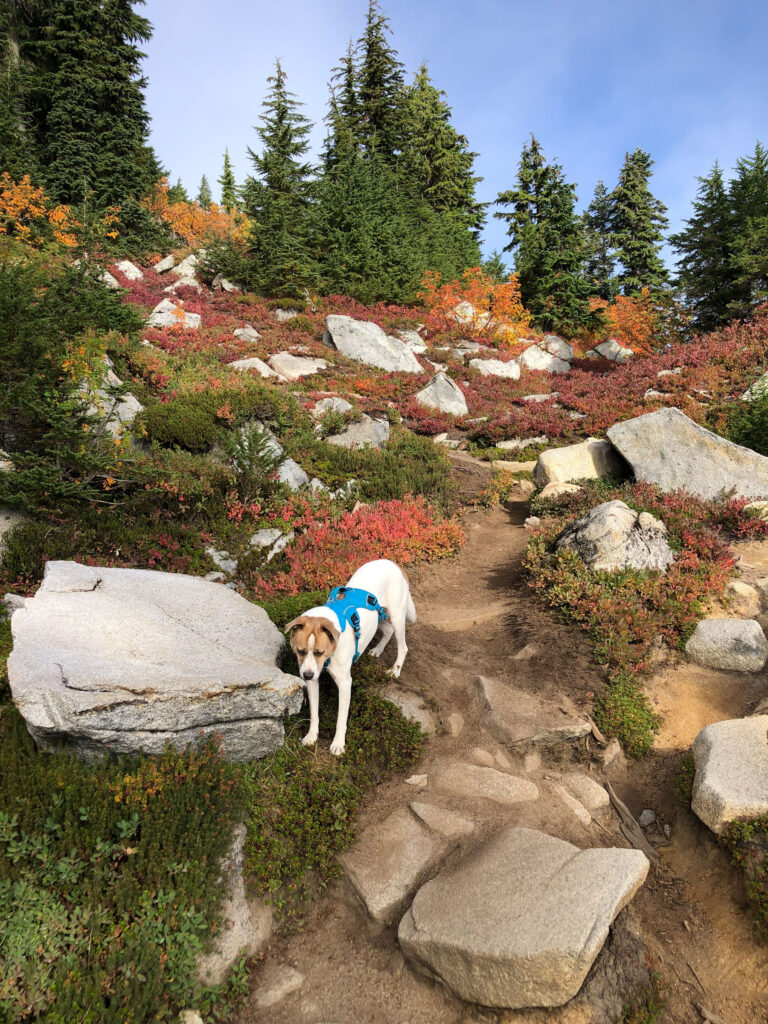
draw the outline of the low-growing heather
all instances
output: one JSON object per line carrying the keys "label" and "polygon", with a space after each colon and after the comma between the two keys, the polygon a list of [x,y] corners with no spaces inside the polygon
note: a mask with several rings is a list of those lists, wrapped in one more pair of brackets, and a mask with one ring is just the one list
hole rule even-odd
{"label": "low-growing heather", "polygon": [[[534,501],[534,511],[548,515],[545,525],[534,533],[523,561],[532,585],[545,602],[586,631],[592,641],[597,661],[607,667],[609,684],[596,703],[596,721],[608,734],[619,736],[630,754],[639,755],[649,749],[658,721],[642,691],[641,676],[650,670],[653,645],[660,639],[675,648],[683,647],[705,609],[705,602],[722,593],[736,563],[732,552],[716,531],[722,504],[702,501],[683,492],[665,493],[648,484],[611,485],[605,482],[584,481],[582,493],[570,495],[561,503]],[[564,526],[597,504],[617,497],[639,511],[646,510],[661,518],[668,528],[671,547],[677,548],[675,561],[665,573],[627,569],[610,572],[590,570],[573,551],[556,551],[552,543]]]}
{"label": "low-growing heather", "polygon": [[344,512],[331,521],[315,523],[285,551],[286,568],[248,581],[256,600],[262,602],[280,596],[335,586],[344,581],[364,562],[378,558],[390,558],[402,565],[444,557],[457,551],[464,539],[463,530],[457,519],[447,518],[420,497],[410,497],[364,507],[352,512]]}
{"label": "low-growing heather", "polygon": [[230,841],[233,825],[243,815],[245,796],[240,769],[222,761],[214,744],[207,744],[194,754],[169,752],[157,758],[125,758],[86,765],[64,754],[38,755],[21,719],[11,706],[5,706],[0,713],[0,890],[4,910],[0,918],[0,1016],[5,1022],[38,1021],[47,1024],[69,1024],[76,1020],[111,1024],[171,1020],[182,1007],[215,1001],[216,992],[203,990],[196,980],[195,962],[217,924],[217,910],[222,891],[219,863]]}
{"label": "low-growing heather", "polygon": [[299,739],[307,722],[294,725],[283,748],[272,757],[249,766],[250,782],[253,789],[246,854],[247,870],[253,874],[257,891],[268,898],[285,927],[299,924],[308,899],[339,874],[336,856],[354,842],[354,815],[366,790],[412,764],[418,758],[424,742],[419,725],[407,721],[393,704],[381,698],[376,690],[388,681],[382,666],[376,661],[365,657],[353,669],[354,686],[344,755],[337,759],[328,753],[327,746],[334,732],[337,707],[337,689],[326,677],[322,678],[320,701],[320,737],[316,750],[302,747]]}

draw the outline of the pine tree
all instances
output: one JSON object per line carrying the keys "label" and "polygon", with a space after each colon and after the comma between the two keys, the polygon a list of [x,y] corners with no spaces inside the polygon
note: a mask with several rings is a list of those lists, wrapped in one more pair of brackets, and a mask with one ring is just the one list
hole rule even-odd
{"label": "pine tree", "polygon": [[24,109],[24,68],[20,60],[19,29],[14,5],[0,8],[0,174],[7,172],[16,182],[26,174],[36,175],[35,159],[30,140],[28,119]]}
{"label": "pine tree", "polygon": [[504,250],[513,252],[523,303],[543,327],[573,334],[594,324],[595,316],[590,310],[588,301],[592,288],[584,273],[587,250],[581,223],[575,212],[575,186],[566,182],[561,166],[557,163],[547,164],[537,140],[532,135],[530,143],[523,147],[518,173],[517,188],[499,194],[496,204],[511,207],[510,212],[498,211],[493,215],[507,221],[511,240]]}
{"label": "pine tree", "polygon": [[693,205],[694,212],[683,230],[669,239],[678,253],[679,283],[693,312],[693,326],[702,332],[711,330],[727,322],[736,298],[736,272],[733,261],[736,221],[730,198],[717,162],[708,176],[698,178],[699,186]]}
{"label": "pine tree", "polygon": [[510,275],[509,270],[503,260],[502,254],[497,251],[499,250],[494,250],[489,258],[483,262],[482,267],[485,273],[492,278],[495,283],[503,283],[507,281]]}
{"label": "pine tree", "polygon": [[330,167],[336,162],[349,156],[360,149],[362,128],[362,115],[358,91],[358,71],[355,45],[350,42],[347,53],[341,60],[340,65],[333,69],[331,81],[331,93],[327,118],[328,132],[324,143],[323,158],[323,167]]}
{"label": "pine tree", "polygon": [[610,196],[613,209],[611,225],[617,258],[621,266],[617,279],[623,294],[631,296],[638,295],[644,287],[657,292],[667,284],[668,274],[661,257],[663,233],[667,226],[666,207],[650,193],[649,183],[653,161],[648,153],[637,148],[632,154],[627,154],[616,187]]}
{"label": "pine tree", "polygon": [[756,305],[768,297],[768,211],[768,153],[758,141],[753,156],[737,160],[736,175],[730,184],[729,195],[735,224],[731,264],[735,279],[733,296],[729,310],[732,316],[741,317],[748,316]]}
{"label": "pine tree", "polygon": [[384,16],[377,0],[370,0],[365,29],[358,45],[361,56],[357,77],[358,85],[357,92],[360,114],[360,139],[367,152],[376,152],[390,160],[394,159],[402,147],[404,127],[403,123],[404,69],[395,50],[389,44],[386,34],[391,33],[388,19]]}
{"label": "pine tree", "polygon": [[178,178],[175,184],[168,189],[168,201],[171,203],[189,203],[189,198],[188,194],[180,179]]}
{"label": "pine tree", "polygon": [[426,66],[422,64],[405,96],[403,109],[404,117],[403,155],[400,164],[404,172],[411,177],[418,196],[426,200],[433,209],[457,217],[467,228],[477,231],[482,227],[484,217],[482,205],[478,203],[474,189],[481,179],[473,174],[473,165],[476,154],[469,151],[466,137],[458,133],[451,123],[451,109],[445,100],[445,93],[435,88],[430,79]]}
{"label": "pine tree", "polygon": [[252,278],[259,290],[268,295],[299,295],[303,288],[314,285],[317,271],[310,240],[313,190],[313,169],[304,159],[309,147],[307,138],[312,126],[299,109],[301,105],[287,89],[285,73],[277,60],[274,75],[268,79],[269,90],[263,106],[262,125],[256,129],[263,146],[261,154],[248,150],[258,176],[247,182],[247,213],[254,223],[248,239]]}
{"label": "pine tree", "polygon": [[24,100],[29,119],[30,133],[48,192],[58,201],[77,204],[87,198],[101,208],[112,204],[124,208],[140,199],[154,183],[151,177],[153,162],[145,157],[149,120],[144,104],[145,81],[140,64],[143,55],[137,45],[151,38],[151,24],[132,10],[138,0],[39,0],[37,4],[17,5],[24,23],[20,39],[20,58],[28,69]]}
{"label": "pine tree", "polygon": [[582,218],[589,255],[587,260],[586,271],[587,276],[594,284],[595,293],[605,300],[610,301],[614,298],[618,290],[615,275],[615,265],[613,239],[611,228],[612,216],[612,204],[610,194],[602,181],[598,181],[594,194],[593,199]]}
{"label": "pine tree", "polygon": [[218,183],[221,187],[221,205],[227,213],[231,214],[237,207],[237,187],[230,159],[228,153],[228,149],[225,150],[222,175],[217,179]]}
{"label": "pine tree", "polygon": [[204,173],[201,178],[199,189],[197,197],[197,201],[204,210],[208,210],[212,202],[212,196],[209,183],[206,175]]}

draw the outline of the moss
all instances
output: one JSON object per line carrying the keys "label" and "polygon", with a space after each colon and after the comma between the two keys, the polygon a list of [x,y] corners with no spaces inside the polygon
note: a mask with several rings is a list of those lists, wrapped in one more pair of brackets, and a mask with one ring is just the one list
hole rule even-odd
{"label": "moss", "polygon": [[638,679],[631,672],[618,672],[609,681],[605,690],[596,701],[594,719],[599,728],[604,732],[619,739],[628,755],[639,758],[650,750],[654,737],[662,719],[653,711]]}
{"label": "moss", "polygon": [[10,691],[7,672],[7,660],[13,646],[10,618],[0,618],[0,705],[7,703],[10,699]]}
{"label": "moss", "polygon": [[619,1024],[655,1024],[661,1019],[661,1015],[666,1006],[666,999],[661,987],[659,976],[652,972],[650,984],[644,989],[636,994],[625,1004]]}
{"label": "moss", "polygon": [[220,433],[213,417],[208,411],[191,402],[179,400],[166,403],[160,403],[149,406],[137,417],[137,429],[143,432],[147,439],[164,447],[178,447],[194,452],[208,451],[219,438]]}
{"label": "moss", "polygon": [[677,803],[682,807],[686,809],[690,809],[695,773],[695,762],[692,754],[688,753],[684,758],[678,771],[673,787]]}
{"label": "moss", "polygon": [[719,839],[731,855],[733,862],[745,872],[746,890],[757,929],[763,937],[768,938],[768,816],[730,822]]}

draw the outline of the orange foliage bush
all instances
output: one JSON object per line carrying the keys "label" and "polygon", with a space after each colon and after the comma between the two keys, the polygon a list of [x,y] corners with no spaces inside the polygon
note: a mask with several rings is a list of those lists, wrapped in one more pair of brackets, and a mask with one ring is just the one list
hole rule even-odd
{"label": "orange foliage bush", "polygon": [[5,171],[0,177],[0,235],[11,235],[33,244],[39,244],[45,241],[49,228],[55,241],[68,247],[74,246],[77,241],[75,232],[79,225],[72,215],[69,207],[64,205],[51,206],[42,188],[33,186],[29,175],[25,175],[16,183]]}
{"label": "orange foliage bush", "polygon": [[[531,319],[521,300],[519,282],[516,274],[512,274],[507,282],[497,283],[479,267],[467,269],[458,280],[442,283],[440,273],[428,271],[423,280],[418,296],[430,312],[468,327],[474,335],[491,339],[495,338],[508,343],[516,341],[522,333],[529,331]],[[473,312],[466,306],[466,315],[457,315],[456,306],[466,302],[471,306]]]}
{"label": "orange foliage bush", "polygon": [[170,202],[168,196],[169,188],[167,178],[162,178],[156,185],[152,193],[144,202],[145,207],[155,216],[164,222],[186,245],[197,246],[209,238],[213,237],[222,239],[246,236],[250,224],[244,214],[228,213],[221,207],[212,202],[207,210],[195,202]]}
{"label": "orange foliage bush", "polygon": [[659,324],[656,310],[648,289],[643,288],[639,297],[618,296],[609,304],[604,299],[594,298],[590,300],[591,308],[601,310],[605,320],[607,331],[606,337],[616,338],[619,342],[637,352],[650,353],[658,344]]}

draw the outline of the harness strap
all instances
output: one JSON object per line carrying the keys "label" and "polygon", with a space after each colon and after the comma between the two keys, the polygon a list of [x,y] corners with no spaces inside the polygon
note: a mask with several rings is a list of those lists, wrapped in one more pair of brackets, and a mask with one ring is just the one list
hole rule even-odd
{"label": "harness strap", "polygon": [[[380,604],[377,598],[369,592],[360,589],[344,587],[339,587],[332,590],[326,603],[326,607],[332,607],[338,618],[343,633],[348,622],[351,626],[354,634],[355,644],[355,653],[353,659],[353,664],[359,659],[360,619],[359,610],[368,610],[376,612],[381,622],[387,619],[387,612]],[[328,664],[330,659],[326,659],[324,669]]]}

